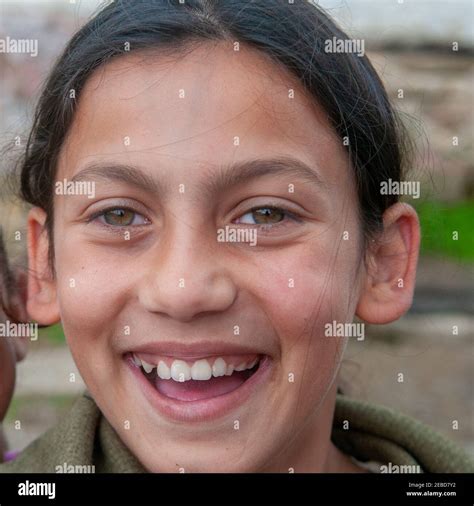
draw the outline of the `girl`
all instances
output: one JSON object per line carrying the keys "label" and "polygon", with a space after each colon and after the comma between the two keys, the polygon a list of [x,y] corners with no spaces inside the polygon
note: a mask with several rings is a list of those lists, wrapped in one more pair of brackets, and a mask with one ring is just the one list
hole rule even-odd
{"label": "girl", "polygon": [[370,60],[358,53],[329,51],[326,42],[348,38],[321,9],[308,1],[258,0],[171,0],[132,2],[116,1],[107,6],[74,36],[49,76],[38,106],[21,171],[21,194],[33,206],[28,216],[29,258],[28,312],[44,326],[61,320],[71,352],[89,390],[67,418],[30,446],[3,471],[52,472],[58,464],[94,465],[96,471],[206,472],[225,471],[364,472],[367,461],[377,468],[405,465],[420,471],[472,471],[472,461],[460,450],[423,425],[386,408],[368,405],[337,395],[338,373],[349,333],[326,331],[350,325],[356,315],[364,322],[382,324],[396,320],[411,307],[420,236],[416,211],[381,190],[381,182],[402,180],[405,150],[402,129]]}
{"label": "girl", "polygon": [[[20,271],[13,272],[8,263],[2,232],[0,229],[0,326],[9,325],[27,321],[25,303],[26,305],[26,276]],[[26,352],[27,342],[26,338],[9,336],[3,331],[0,338],[0,423],[4,419],[13,393],[15,382],[15,369],[16,363],[24,358]],[[1,425],[0,427],[0,462],[11,459],[15,456],[15,452],[7,452],[7,446]]]}

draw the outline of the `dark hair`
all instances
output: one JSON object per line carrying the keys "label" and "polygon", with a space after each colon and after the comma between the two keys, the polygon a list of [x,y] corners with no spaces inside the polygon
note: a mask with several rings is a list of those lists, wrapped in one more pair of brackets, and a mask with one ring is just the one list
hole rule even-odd
{"label": "dark hair", "polygon": [[[160,0],[135,1],[117,0],[104,8],[74,35],[54,67],[46,83],[35,113],[34,122],[21,163],[21,197],[28,202],[45,210],[48,216],[46,225],[52,242],[53,188],[58,156],[73,118],[76,103],[87,80],[98,67],[113,58],[134,51],[154,49],[174,55],[207,41],[237,41],[264,53],[278,64],[291,71],[325,111],[339,137],[349,139],[347,148],[356,178],[361,218],[365,240],[380,228],[382,215],[387,208],[398,200],[398,195],[381,195],[380,183],[389,179],[402,180],[402,158],[405,152],[403,126],[391,106],[382,82],[367,57],[349,53],[328,53],[324,51],[325,41],[335,38],[344,40],[348,37],[319,7],[307,0],[221,0]],[[70,98],[70,90],[75,90],[75,98]]]}

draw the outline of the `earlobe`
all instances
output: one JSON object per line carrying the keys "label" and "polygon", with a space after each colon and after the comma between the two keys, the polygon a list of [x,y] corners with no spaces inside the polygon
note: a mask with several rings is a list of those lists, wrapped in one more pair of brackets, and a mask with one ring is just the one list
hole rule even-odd
{"label": "earlobe", "polygon": [[27,309],[29,316],[41,325],[51,325],[60,321],[59,308],[57,301],[56,282],[49,264],[48,255],[50,243],[48,233],[45,227],[46,217],[45,211],[37,207],[31,209],[28,215],[28,262],[29,266],[28,273],[28,288]]}
{"label": "earlobe", "polygon": [[420,230],[418,218],[416,212],[410,205],[403,203],[397,203],[385,211],[383,219],[383,230],[368,253],[369,258],[367,271],[356,311],[356,316],[369,323],[380,324],[389,323],[401,317],[411,306],[414,291],[420,239]]}

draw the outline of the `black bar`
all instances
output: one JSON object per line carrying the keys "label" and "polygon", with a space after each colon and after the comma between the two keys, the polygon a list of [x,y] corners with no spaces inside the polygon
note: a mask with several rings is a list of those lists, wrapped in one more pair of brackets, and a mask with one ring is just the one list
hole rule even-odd
{"label": "black bar", "polygon": [[[473,505],[474,501],[472,481],[473,475],[465,474],[248,474],[157,474],[132,475],[128,474],[115,475],[99,474],[0,474],[0,506],[21,505],[107,505],[172,505],[176,504],[199,505],[292,505],[375,505],[380,506],[401,505]],[[55,484],[55,497],[50,499],[46,496],[19,495],[19,491],[49,493],[46,485],[41,489],[35,484]],[[456,492],[455,496],[436,496],[434,493]],[[408,496],[407,492],[419,492],[422,494]]]}

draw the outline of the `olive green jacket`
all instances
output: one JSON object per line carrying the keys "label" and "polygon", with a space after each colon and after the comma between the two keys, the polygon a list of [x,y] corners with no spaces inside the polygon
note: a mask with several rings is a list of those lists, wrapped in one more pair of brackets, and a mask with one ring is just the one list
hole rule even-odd
{"label": "olive green jacket", "polygon": [[[391,409],[366,403],[338,394],[333,425],[332,440],[342,451],[360,461],[371,461],[383,466],[389,465],[389,469],[381,472],[474,472],[474,461],[462,450],[427,426]],[[80,397],[62,421],[33,442],[12,461],[0,465],[0,472],[55,473],[57,465],[80,466],[94,466],[95,472],[123,473],[146,472],[143,467],[124,445],[87,392]],[[400,466],[415,466],[409,468]]]}

